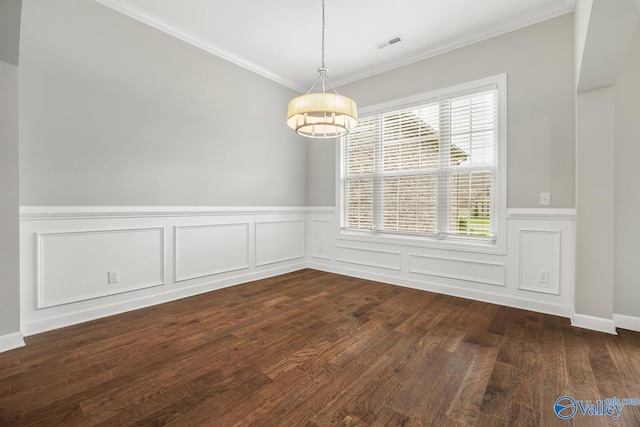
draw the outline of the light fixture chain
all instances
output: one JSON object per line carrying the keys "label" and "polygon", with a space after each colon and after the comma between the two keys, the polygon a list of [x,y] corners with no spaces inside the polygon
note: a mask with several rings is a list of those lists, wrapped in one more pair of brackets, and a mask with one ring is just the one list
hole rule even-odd
{"label": "light fixture chain", "polygon": [[325,0],[322,0],[322,50],[321,67],[325,69]]}

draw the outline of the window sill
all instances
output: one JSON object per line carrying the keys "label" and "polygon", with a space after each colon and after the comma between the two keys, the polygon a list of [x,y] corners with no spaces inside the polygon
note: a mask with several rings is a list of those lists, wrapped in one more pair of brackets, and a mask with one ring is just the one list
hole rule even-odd
{"label": "window sill", "polygon": [[367,232],[362,232],[343,230],[339,230],[337,238],[338,241],[348,241],[414,247],[478,253],[501,255],[506,255],[506,251],[503,242],[504,239],[499,238],[495,241],[475,241],[458,239],[454,240],[443,239],[439,239],[431,237],[425,237],[398,235],[382,234]]}

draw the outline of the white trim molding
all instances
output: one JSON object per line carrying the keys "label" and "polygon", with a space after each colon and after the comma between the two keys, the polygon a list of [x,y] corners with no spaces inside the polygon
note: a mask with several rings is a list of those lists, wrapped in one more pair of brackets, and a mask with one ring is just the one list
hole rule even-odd
{"label": "white trim molding", "polygon": [[1,335],[0,338],[0,353],[4,352],[25,346],[25,343],[23,337],[23,333],[19,332],[9,334]]}
{"label": "white trim molding", "polygon": [[335,208],[278,207],[234,207],[212,206],[20,206],[20,220],[25,221],[50,220],[57,219],[61,220],[78,219],[131,218],[164,217],[207,216],[264,215],[306,213],[311,209],[326,212]]}
{"label": "white trim molding", "polygon": [[571,325],[577,327],[610,334],[617,335],[616,329],[616,325],[613,319],[609,319],[574,313],[571,318]]}
{"label": "white trim molding", "polygon": [[549,220],[558,221],[562,220],[569,221],[576,221],[576,209],[535,208],[511,208],[507,210],[507,219],[528,220]]}
{"label": "white trim molding", "polygon": [[613,320],[615,323],[615,327],[619,328],[639,332],[640,332],[640,317],[631,316],[613,313]]}

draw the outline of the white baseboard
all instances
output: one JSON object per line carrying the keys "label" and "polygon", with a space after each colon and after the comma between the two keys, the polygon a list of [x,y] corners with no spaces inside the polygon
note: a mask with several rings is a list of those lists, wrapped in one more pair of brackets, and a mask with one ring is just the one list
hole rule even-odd
{"label": "white baseboard", "polygon": [[543,313],[559,316],[567,318],[571,318],[573,311],[573,307],[551,303],[526,299],[508,295],[468,289],[429,282],[422,280],[416,280],[404,277],[380,274],[354,268],[323,264],[310,261],[307,266],[313,269],[391,284],[420,290],[428,291],[463,298]]}
{"label": "white baseboard", "polygon": [[[61,315],[48,317],[22,323],[22,332],[28,336],[68,326],[118,314],[173,301],[256,280],[264,279],[306,268],[305,262],[280,267],[256,271],[249,274],[238,275],[228,278],[210,281],[187,287],[154,294],[150,296],[133,299],[122,303],[106,304],[99,305],[83,310],[68,311]],[[2,349],[0,340],[0,352]]]}
{"label": "white baseboard", "polygon": [[639,332],[640,332],[640,317],[631,316],[613,313],[613,320],[615,323],[615,327],[619,328]]}
{"label": "white baseboard", "polygon": [[11,350],[21,347],[26,346],[23,337],[23,333],[19,332],[9,334],[3,335],[0,336],[0,353]]}
{"label": "white baseboard", "polygon": [[571,318],[571,322],[572,326],[578,327],[582,328],[610,334],[617,335],[616,328],[616,324],[613,319],[609,319],[574,313]]}

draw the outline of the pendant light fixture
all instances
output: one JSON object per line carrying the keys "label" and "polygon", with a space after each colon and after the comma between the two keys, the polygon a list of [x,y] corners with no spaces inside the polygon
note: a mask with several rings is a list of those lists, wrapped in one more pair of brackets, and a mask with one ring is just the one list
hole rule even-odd
{"label": "pendant light fixture", "polygon": [[[322,55],[321,66],[318,70],[319,76],[306,94],[297,97],[291,100],[288,107],[287,124],[299,134],[311,138],[334,138],[344,136],[358,124],[356,103],[351,99],[345,96],[339,95],[327,76],[328,70],[325,66],[325,0],[322,0]],[[317,86],[322,92],[312,92]],[[332,92],[326,92],[329,87]]]}

